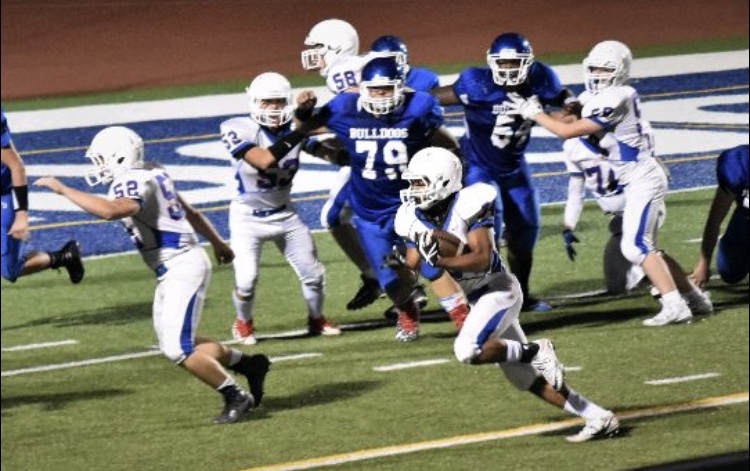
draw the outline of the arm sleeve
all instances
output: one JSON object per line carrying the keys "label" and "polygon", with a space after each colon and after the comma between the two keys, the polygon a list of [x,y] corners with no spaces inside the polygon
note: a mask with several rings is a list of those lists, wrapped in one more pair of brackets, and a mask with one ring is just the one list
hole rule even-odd
{"label": "arm sleeve", "polygon": [[564,211],[564,224],[566,228],[576,229],[575,228],[579,220],[582,211],[585,192],[584,177],[572,176],[569,178],[568,189],[568,193]]}

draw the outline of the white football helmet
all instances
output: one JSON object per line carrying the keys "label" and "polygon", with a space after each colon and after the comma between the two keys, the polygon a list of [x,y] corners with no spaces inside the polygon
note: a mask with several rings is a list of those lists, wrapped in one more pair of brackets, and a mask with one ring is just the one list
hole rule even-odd
{"label": "white football helmet", "polygon": [[[257,76],[246,89],[247,94],[249,98],[249,108],[251,118],[263,126],[276,127],[282,126],[291,120],[293,115],[294,109],[293,96],[291,86],[288,80],[283,76],[274,72],[267,72]],[[286,100],[280,109],[277,107],[269,107],[269,103],[263,103],[270,100]]]}
{"label": "white football helmet", "polygon": [[316,24],[310,31],[304,43],[309,48],[301,52],[302,65],[305,70],[319,70],[322,76],[327,76],[328,69],[338,55],[355,56],[359,54],[359,39],[357,31],[352,25],[345,21],[337,19],[329,19]]}
{"label": "white football helmet", "polygon": [[[632,55],[630,49],[622,42],[611,40],[598,43],[589,53],[583,62],[586,90],[595,94],[606,88],[616,85],[622,85],[629,79],[630,69],[632,62]],[[595,71],[592,69],[607,69],[607,71]]]}
{"label": "white football helmet", "polygon": [[111,126],[102,130],[95,135],[85,155],[93,163],[93,167],[85,174],[85,178],[90,187],[101,183],[108,184],[118,175],[132,168],[138,168],[143,166],[144,156],[144,144],[142,138],[136,133],[130,129],[122,126]]}
{"label": "white football helmet", "polygon": [[421,150],[414,155],[401,178],[409,182],[409,188],[400,191],[400,196],[403,203],[413,204],[420,209],[428,209],[462,188],[462,164],[458,157],[447,149],[439,147],[429,147]]}

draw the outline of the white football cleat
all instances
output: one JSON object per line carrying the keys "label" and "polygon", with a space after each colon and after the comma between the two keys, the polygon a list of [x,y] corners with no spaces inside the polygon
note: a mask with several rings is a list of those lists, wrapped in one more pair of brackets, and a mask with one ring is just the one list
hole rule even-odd
{"label": "white football cleat", "polygon": [[691,323],[693,316],[690,309],[686,304],[681,304],[683,305],[671,306],[663,305],[662,310],[654,317],[644,320],[642,324],[649,327],[662,326],[672,324]]}
{"label": "white football cleat", "polygon": [[542,339],[532,342],[540,346],[539,350],[531,361],[532,365],[555,390],[559,391],[563,388],[565,372],[563,364],[558,359],[555,353],[554,344],[548,339]]}
{"label": "white football cleat", "polygon": [[620,424],[618,419],[612,412],[608,412],[608,415],[598,418],[587,420],[585,426],[576,434],[565,437],[568,442],[576,443],[599,439],[608,438],[615,436],[619,433]]}

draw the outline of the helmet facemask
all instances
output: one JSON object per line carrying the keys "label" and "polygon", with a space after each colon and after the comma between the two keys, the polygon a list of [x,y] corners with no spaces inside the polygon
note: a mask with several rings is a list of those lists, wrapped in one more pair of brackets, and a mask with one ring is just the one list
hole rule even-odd
{"label": "helmet facemask", "polygon": [[291,87],[287,79],[281,75],[273,72],[268,72],[257,76],[246,90],[249,98],[249,109],[251,118],[263,126],[272,127],[279,127],[284,125],[292,119],[294,108]]}
{"label": "helmet facemask", "polygon": [[[514,50],[502,50],[497,54],[488,54],[487,61],[493,75],[493,81],[497,84],[503,86],[517,86],[525,82],[530,68],[534,60],[533,54],[526,54],[518,53]],[[507,67],[511,62],[515,63],[513,67]]]}
{"label": "helmet facemask", "polygon": [[360,85],[361,103],[363,108],[370,113],[377,116],[389,114],[398,109],[403,103],[405,98],[403,82],[400,80],[377,79],[373,81],[363,82]]}

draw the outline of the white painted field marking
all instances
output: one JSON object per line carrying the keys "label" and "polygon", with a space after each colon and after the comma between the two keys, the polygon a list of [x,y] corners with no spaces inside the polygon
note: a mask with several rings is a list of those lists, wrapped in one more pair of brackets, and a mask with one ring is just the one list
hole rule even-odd
{"label": "white painted field marking", "polygon": [[70,339],[69,340],[55,341],[39,343],[29,344],[20,345],[12,347],[6,347],[2,348],[2,352],[11,352],[28,350],[44,348],[48,348],[69,345],[74,345],[80,343],[76,340]]}
{"label": "white painted field marking", "polygon": [[722,375],[720,373],[712,372],[713,373],[708,373],[691,375],[679,377],[668,378],[656,380],[649,380],[644,382],[644,384],[651,385],[662,385],[693,381],[697,380],[714,378]]}
{"label": "white painted field marking", "polygon": [[448,359],[435,359],[431,360],[428,360],[412,362],[399,363],[391,365],[386,366],[374,367],[373,370],[377,372],[386,372],[422,367],[448,363],[452,360]]}
{"label": "white painted field marking", "polygon": [[[568,419],[552,423],[542,424],[536,424],[500,431],[469,435],[464,435],[429,441],[398,445],[327,456],[292,462],[267,465],[245,469],[244,471],[298,471],[337,466],[337,465],[411,453],[505,439],[547,433],[566,429],[583,423],[582,419]],[[687,403],[644,409],[618,414],[621,421],[657,416],[744,403],[748,402],[748,391],[735,394],[698,400]]]}
{"label": "white painted field marking", "polygon": [[[74,368],[77,367],[141,358],[160,355],[160,351],[150,351],[96,358],[82,361],[48,365],[4,371],[0,375],[0,377],[7,377],[40,372]],[[273,362],[279,362],[312,358],[323,356],[319,353],[305,353],[275,357],[269,358]]]}
{"label": "white painted field marking", "polygon": [[565,366],[564,368],[566,372],[577,372],[582,371],[583,367],[579,366]]}

